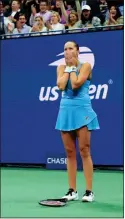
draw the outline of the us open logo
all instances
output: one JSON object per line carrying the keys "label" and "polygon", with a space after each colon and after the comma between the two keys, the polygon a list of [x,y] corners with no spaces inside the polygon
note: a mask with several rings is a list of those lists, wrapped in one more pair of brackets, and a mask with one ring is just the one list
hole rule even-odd
{"label": "us open logo", "polygon": [[[85,63],[86,62],[90,63],[92,70],[95,64],[95,58],[93,53],[90,48],[86,47],[79,47],[80,54],[79,55],[79,60],[81,63]],[[55,66],[64,65],[65,63],[64,52],[61,53],[56,56],[59,57],[63,56],[63,57],[49,64],[49,66]]]}

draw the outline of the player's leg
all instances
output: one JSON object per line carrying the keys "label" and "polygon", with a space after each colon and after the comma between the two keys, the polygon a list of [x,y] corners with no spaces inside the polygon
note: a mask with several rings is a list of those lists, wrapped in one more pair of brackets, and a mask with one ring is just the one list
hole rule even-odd
{"label": "player's leg", "polygon": [[88,131],[87,127],[83,127],[81,128],[76,131],[78,140],[80,154],[82,159],[83,165],[84,174],[86,183],[86,193],[84,195],[82,200],[85,201],[92,201],[94,200],[94,196],[92,192],[92,186],[93,170],[93,165],[90,152],[90,141],[91,133],[92,132]]}
{"label": "player's leg", "polygon": [[68,192],[64,197],[68,199],[69,200],[77,200],[78,198],[78,194],[76,190],[76,175],[77,169],[76,152],[76,147],[75,142],[76,144],[76,139],[75,132],[61,132],[62,139],[65,149],[67,157],[67,168],[68,176],[69,190]]}

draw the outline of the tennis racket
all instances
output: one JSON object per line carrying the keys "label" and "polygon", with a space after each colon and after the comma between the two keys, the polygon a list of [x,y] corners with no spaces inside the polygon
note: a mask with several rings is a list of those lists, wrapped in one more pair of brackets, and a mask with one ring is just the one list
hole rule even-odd
{"label": "tennis racket", "polygon": [[48,199],[42,200],[38,203],[43,206],[56,207],[61,207],[66,205],[67,201],[68,200],[63,198],[61,199]]}

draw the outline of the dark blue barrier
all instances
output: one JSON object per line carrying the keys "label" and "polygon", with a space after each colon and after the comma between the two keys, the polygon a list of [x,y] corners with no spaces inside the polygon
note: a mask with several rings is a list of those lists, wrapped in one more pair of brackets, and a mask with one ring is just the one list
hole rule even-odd
{"label": "dark blue barrier", "polygon": [[[82,33],[62,35],[37,37],[13,40],[3,40],[1,45],[2,75],[1,79],[2,83],[1,95],[2,101],[2,140],[2,154],[1,159],[2,163],[29,163],[34,164],[47,163],[47,168],[65,168],[65,154],[62,142],[60,137],[60,133],[55,129],[55,125],[60,101],[60,92],[56,86],[56,66],[64,61],[63,56],[63,49],[64,43],[68,40],[76,40],[80,46],[80,61],[90,61],[93,68],[93,77],[90,89],[90,95],[94,109],[97,113],[101,129],[92,133],[91,146],[91,151],[93,159],[95,165],[123,165],[123,30],[112,31],[89,33]],[[78,161],[80,164],[80,159],[78,154]]]}

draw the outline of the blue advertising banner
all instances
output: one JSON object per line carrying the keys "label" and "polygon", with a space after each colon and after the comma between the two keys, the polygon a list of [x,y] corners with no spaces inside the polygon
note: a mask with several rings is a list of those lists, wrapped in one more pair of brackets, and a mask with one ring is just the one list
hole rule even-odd
{"label": "blue advertising banner", "polygon": [[54,159],[61,159],[62,164],[57,163],[52,167],[58,169],[57,164],[61,169],[66,168],[65,160],[66,156],[59,131],[55,130],[55,125],[59,108],[61,93],[56,85],[56,69],[58,65],[64,62],[63,48],[66,41],[72,40],[76,40],[80,47],[80,53],[79,58],[82,62],[89,61],[93,69],[93,76],[89,91],[93,107],[98,116],[100,126],[100,130],[93,132],[91,140],[91,154],[95,165],[123,165],[123,30],[117,31],[110,31],[90,33],[79,33],[60,35],[36,37],[6,40],[2,40],[1,51],[1,59],[2,63],[1,68],[1,78],[2,86],[1,90],[2,110],[2,134],[1,138],[2,144],[2,148],[1,163],[17,163],[46,164],[50,169]]}

